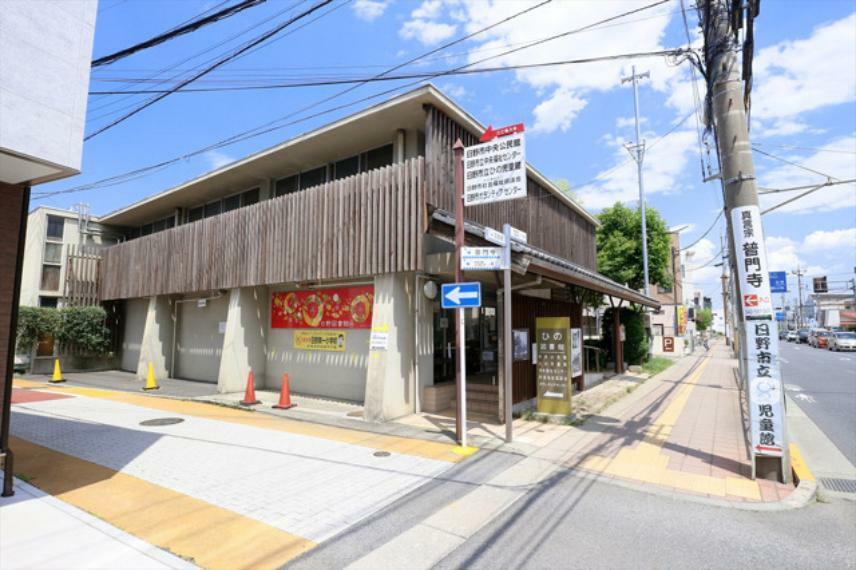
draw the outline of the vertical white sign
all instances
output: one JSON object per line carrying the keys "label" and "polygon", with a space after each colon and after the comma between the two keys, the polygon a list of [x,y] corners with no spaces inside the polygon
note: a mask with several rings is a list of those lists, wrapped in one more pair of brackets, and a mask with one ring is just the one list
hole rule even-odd
{"label": "vertical white sign", "polygon": [[573,378],[583,375],[583,366],[582,362],[583,356],[583,343],[582,330],[579,328],[571,328],[571,376]]}
{"label": "vertical white sign", "polygon": [[774,314],[772,300],[760,209],[757,205],[734,208],[731,213],[732,220],[733,242],[735,244],[736,264],[740,288],[741,302],[744,316],[748,320],[759,318],[771,318]]}
{"label": "vertical white sign", "polygon": [[469,206],[527,197],[527,184],[525,154],[525,141],[523,132],[512,135],[495,139],[488,142],[467,147],[464,152],[464,205]]}
{"label": "vertical white sign", "polygon": [[782,456],[785,442],[783,424],[784,420],[783,397],[778,345],[778,331],[775,321],[770,319],[746,321],[745,326],[747,349],[747,360],[752,447],[753,452],[758,455]]}

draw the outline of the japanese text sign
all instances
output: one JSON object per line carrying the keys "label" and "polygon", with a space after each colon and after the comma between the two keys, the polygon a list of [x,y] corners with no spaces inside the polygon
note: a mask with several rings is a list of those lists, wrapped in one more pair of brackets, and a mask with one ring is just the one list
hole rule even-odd
{"label": "japanese text sign", "polygon": [[500,270],[505,268],[503,261],[503,249],[496,247],[463,247],[461,250],[461,270]]}
{"label": "japanese text sign", "polygon": [[537,349],[537,410],[541,413],[567,415],[571,414],[571,364],[570,319],[566,317],[538,317],[536,321],[536,332],[535,341]]}
{"label": "japanese text sign", "polygon": [[322,351],[345,352],[346,348],[346,333],[343,331],[319,330],[301,330],[293,332],[293,345],[295,349],[305,350]]}
{"label": "japanese text sign", "polygon": [[773,315],[769,276],[760,210],[757,205],[734,208],[731,212],[737,271],[740,285],[739,287],[743,312],[746,319],[769,318]]}
{"label": "japanese text sign", "polygon": [[751,445],[753,452],[759,455],[782,456],[784,447],[783,414],[783,397],[779,358],[777,327],[773,319],[752,320],[745,323],[751,430]]}
{"label": "japanese text sign", "polygon": [[464,205],[469,206],[527,197],[527,186],[524,133],[515,134],[465,148],[464,153]]}
{"label": "japanese text sign", "polygon": [[306,328],[325,329],[371,329],[374,289],[372,285],[313,290],[305,290],[285,292],[276,292],[272,295],[271,306],[271,328],[285,328],[302,329]]}

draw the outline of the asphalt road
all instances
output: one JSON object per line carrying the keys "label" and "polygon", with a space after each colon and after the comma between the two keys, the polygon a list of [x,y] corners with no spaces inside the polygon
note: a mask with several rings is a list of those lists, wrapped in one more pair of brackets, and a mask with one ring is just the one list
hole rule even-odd
{"label": "asphalt road", "polygon": [[445,569],[506,569],[608,568],[613,569],[684,568],[854,568],[856,564],[856,502],[840,499],[788,511],[745,511],[677,500],[565,475],[531,492],[443,560],[437,567]]}
{"label": "asphalt road", "polygon": [[806,344],[798,344],[781,341],[780,348],[783,381],[786,390],[798,405],[852,463],[856,466],[856,352],[831,352],[825,349],[812,348]]}

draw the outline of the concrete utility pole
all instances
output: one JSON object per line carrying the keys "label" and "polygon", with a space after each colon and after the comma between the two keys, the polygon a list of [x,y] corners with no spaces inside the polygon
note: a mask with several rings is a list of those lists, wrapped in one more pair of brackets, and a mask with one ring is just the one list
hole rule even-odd
{"label": "concrete utility pole", "polygon": [[799,263],[796,270],[791,272],[791,274],[796,275],[798,280],[798,297],[797,301],[798,305],[798,315],[797,328],[802,328],[805,322],[804,317],[803,305],[802,282],[801,278],[806,274],[806,271],[800,269]]}
{"label": "concrete utility pole", "polygon": [[639,204],[641,216],[642,246],[644,283],[644,292],[646,296],[650,296],[647,242],[646,209],[643,180],[643,164],[645,148],[645,141],[641,140],[639,109],[638,80],[651,77],[648,71],[638,74],[634,64],[631,76],[621,79],[622,84],[632,82],[634,93],[634,107],[636,140],[634,145],[624,145],[637,163],[637,172],[639,191]]}
{"label": "concrete utility pole", "polygon": [[[704,54],[707,71],[710,108],[720,162],[729,241],[729,257],[737,301],[733,309],[736,315],[736,328],[740,329],[740,358],[742,381],[747,390],[750,407],[750,430],[754,476],[790,481],[791,473],[784,413],[784,397],[778,359],[778,335],[770,333],[775,329],[763,232],[743,89],[742,66],[738,56],[740,52],[737,30],[732,28],[732,23],[743,22],[743,18],[733,17],[729,9],[743,10],[743,3],[736,5],[729,0],[708,0],[699,7],[705,39]],[[757,9],[755,2],[749,2],[749,10]]]}
{"label": "concrete utility pole", "polygon": [[[728,278],[725,259],[723,260],[721,278],[723,313],[723,330],[725,338],[726,346],[730,346],[728,311]],[[724,234],[721,233],[721,249],[724,255],[725,249],[725,243]]]}

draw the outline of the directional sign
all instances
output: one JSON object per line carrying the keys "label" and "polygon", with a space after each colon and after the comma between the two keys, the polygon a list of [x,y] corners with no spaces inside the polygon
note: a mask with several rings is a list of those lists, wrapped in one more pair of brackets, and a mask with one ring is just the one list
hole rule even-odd
{"label": "directional sign", "polygon": [[464,205],[469,206],[527,197],[527,183],[525,153],[525,141],[523,132],[517,131],[510,135],[483,143],[468,147],[464,151]]}
{"label": "directional sign", "polygon": [[[484,227],[484,239],[499,246],[505,245],[505,238],[502,232],[493,229],[489,227]],[[511,238],[512,242],[527,243],[527,234],[521,230],[512,227],[510,228]]]}
{"label": "directional sign", "polygon": [[787,276],[786,272],[782,271],[775,272],[769,272],[771,293],[787,293]]}
{"label": "directional sign", "polygon": [[512,134],[524,132],[524,124],[522,123],[517,124],[495,129],[490,125],[480,138],[480,142],[487,142],[493,140],[494,138],[506,136]]}
{"label": "directional sign", "polygon": [[465,283],[457,283],[443,284],[441,292],[441,304],[444,309],[479,307],[481,306],[481,284],[478,282],[469,282]]}
{"label": "directional sign", "polygon": [[463,247],[461,250],[461,269],[466,271],[469,270],[498,270],[505,269],[503,262],[503,248],[497,247]]}

